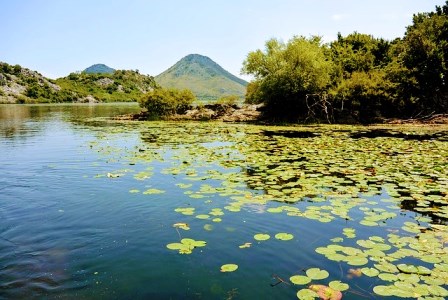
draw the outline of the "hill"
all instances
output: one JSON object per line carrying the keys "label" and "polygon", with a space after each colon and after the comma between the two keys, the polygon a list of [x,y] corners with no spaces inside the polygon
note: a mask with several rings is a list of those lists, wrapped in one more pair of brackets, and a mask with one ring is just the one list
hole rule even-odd
{"label": "hill", "polygon": [[59,85],[56,84],[54,80],[49,79],[37,72],[20,66],[21,65],[10,65],[6,63],[0,62],[0,103],[18,103],[41,102],[61,102],[60,99],[64,98],[64,93]]}
{"label": "hill", "polygon": [[111,74],[115,72],[115,69],[114,69],[103,64],[95,64],[87,68],[83,71],[83,73],[94,74]]}
{"label": "hill", "polygon": [[179,61],[167,70],[155,77],[156,82],[163,87],[183,89],[189,89],[197,96],[199,100],[213,100],[228,95],[236,95],[243,99],[246,91],[247,82],[230,73],[208,57],[197,54],[190,54]]}
{"label": "hill", "polygon": [[80,99],[81,102],[129,102],[136,101],[145,93],[157,87],[153,77],[141,74],[137,71],[129,70],[117,70],[110,74],[106,73],[72,73],[66,77],[57,79],[56,83],[62,87],[65,91],[69,91],[73,98]]}
{"label": "hill", "polygon": [[35,103],[58,102],[120,102],[137,101],[144,93],[157,87],[153,77],[141,74],[137,71],[127,70],[118,70],[111,73],[72,73],[66,77],[60,78],[55,80],[49,79],[39,73],[17,65],[13,66],[6,63],[0,62],[0,103]]}

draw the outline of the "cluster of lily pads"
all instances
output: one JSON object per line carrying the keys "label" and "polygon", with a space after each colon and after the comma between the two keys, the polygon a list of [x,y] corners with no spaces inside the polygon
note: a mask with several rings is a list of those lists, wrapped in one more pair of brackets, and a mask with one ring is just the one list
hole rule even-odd
{"label": "cluster of lily pads", "polygon": [[[276,127],[190,123],[183,124],[151,123],[151,127],[140,131],[143,143],[117,157],[114,146],[91,143],[91,147],[114,160],[124,160],[130,167],[125,170],[109,170],[107,177],[112,180],[132,173],[137,186],[129,192],[145,194],[149,196],[168,192],[150,184],[154,171],[153,162],[169,164],[160,173],[178,178],[176,185],[192,201],[190,206],[176,208],[175,212],[187,217],[221,223],[229,213],[237,213],[252,205],[265,206],[265,212],[304,219],[310,222],[330,223],[340,220],[348,221],[350,227],[341,228],[341,236],[331,239],[332,244],[316,248],[316,252],[333,262],[358,268],[358,275],[376,278],[371,291],[380,296],[442,299],[448,296],[448,225],[448,143],[444,140],[406,140],[390,137],[364,138],[354,133],[364,129],[340,126],[294,127]],[[297,295],[300,299],[338,299],[340,293],[350,288],[349,284],[334,280],[327,285],[313,284],[299,291]],[[313,268],[306,271],[306,275],[295,275],[289,279],[295,285],[306,285],[330,276],[327,271]],[[189,255],[196,248],[205,246],[207,242],[184,238],[165,247]],[[357,240],[359,233],[371,227],[382,227],[379,234]],[[417,214],[414,221],[396,223],[403,211],[413,211]],[[205,199],[212,199],[215,206],[206,213],[196,213],[196,207],[201,210]],[[427,134],[435,129],[408,128],[413,135]],[[313,135],[302,135],[306,138],[291,138],[290,131],[299,132],[313,131]],[[288,233],[275,233],[277,240],[292,240],[294,236]],[[258,233],[253,237],[257,242],[271,239],[268,233]],[[221,272],[231,272],[237,269],[237,264],[222,265]],[[190,230],[188,223],[179,223],[175,229]],[[252,244],[248,242],[238,247],[248,249]],[[350,240],[350,247],[345,241]]]}

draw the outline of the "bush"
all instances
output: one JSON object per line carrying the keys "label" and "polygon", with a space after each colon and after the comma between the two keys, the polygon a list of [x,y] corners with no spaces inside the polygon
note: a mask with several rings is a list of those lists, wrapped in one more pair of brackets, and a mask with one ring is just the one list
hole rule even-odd
{"label": "bush", "polygon": [[176,114],[181,114],[190,108],[195,98],[194,94],[190,90],[186,90],[168,89],[159,88],[151,91],[142,96],[140,100],[138,101],[140,106],[148,111],[149,114],[155,116],[164,116]]}
{"label": "bush", "polygon": [[216,103],[221,105],[225,105],[232,106],[237,105],[240,99],[239,96],[235,95],[226,95],[228,96],[224,96],[218,99]]}

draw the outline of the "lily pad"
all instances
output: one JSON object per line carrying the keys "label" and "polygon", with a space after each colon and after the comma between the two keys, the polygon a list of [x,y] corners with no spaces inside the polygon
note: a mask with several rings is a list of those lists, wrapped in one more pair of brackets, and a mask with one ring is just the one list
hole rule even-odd
{"label": "lily pad", "polygon": [[301,300],[313,300],[319,297],[317,293],[309,289],[302,289],[297,292],[297,298]]}
{"label": "lily pad", "polygon": [[300,285],[305,285],[311,282],[311,278],[310,278],[306,276],[300,275],[296,275],[291,277],[290,276],[290,280],[293,284]]}
{"label": "lily pad", "polygon": [[328,286],[334,290],[341,291],[345,291],[349,289],[349,285],[340,281],[331,281]]}
{"label": "lily pad", "polygon": [[377,269],[373,268],[369,268],[365,267],[367,268],[362,268],[361,270],[363,274],[369,277],[374,277],[378,276],[380,272]]}
{"label": "lily pad", "polygon": [[268,234],[255,234],[254,237],[255,240],[260,241],[265,241],[269,239],[270,239],[270,235]]}
{"label": "lily pad", "polygon": [[277,233],[275,236],[275,238],[279,240],[286,241],[293,239],[295,237],[291,234],[287,233]]}
{"label": "lily pad", "polygon": [[234,264],[224,264],[226,265],[222,265],[220,271],[223,272],[233,272],[237,270],[238,269],[238,265]]}
{"label": "lily pad", "polygon": [[316,292],[321,299],[332,300],[340,300],[342,299],[342,295],[341,291],[335,290],[330,287],[323,285],[312,285],[308,287],[310,288],[309,289]]}
{"label": "lily pad", "polygon": [[143,194],[148,195],[158,194],[162,194],[166,192],[165,191],[153,188],[151,188],[143,192]]}
{"label": "lily pad", "polygon": [[173,224],[173,227],[178,228],[185,230],[190,230],[189,224],[180,222],[178,223]]}
{"label": "lily pad", "polygon": [[329,275],[329,274],[326,270],[322,270],[318,268],[311,268],[306,271],[307,276],[313,280],[319,280],[327,278]]}

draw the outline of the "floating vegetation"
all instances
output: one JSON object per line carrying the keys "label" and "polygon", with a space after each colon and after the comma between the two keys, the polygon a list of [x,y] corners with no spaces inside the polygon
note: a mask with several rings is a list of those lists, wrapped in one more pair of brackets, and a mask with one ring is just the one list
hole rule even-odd
{"label": "floating vegetation", "polygon": [[292,240],[295,237],[291,234],[287,233],[277,233],[275,236],[276,239],[284,241]]}
{"label": "floating vegetation", "polygon": [[255,234],[254,237],[255,240],[260,241],[265,241],[270,239],[270,235],[268,234]]}
{"label": "floating vegetation", "polygon": [[198,241],[188,238],[184,238],[179,242],[181,243],[171,243],[166,245],[167,248],[171,250],[176,250],[181,254],[191,254],[193,250],[194,249],[198,247],[203,247],[206,245],[206,241]]}
{"label": "floating vegetation", "polygon": [[238,265],[234,264],[224,264],[226,265],[222,265],[220,271],[223,272],[233,272],[237,270],[238,269]]}
{"label": "floating vegetation", "polygon": [[185,230],[190,230],[190,228],[188,224],[186,223],[176,223],[172,225],[174,226],[172,227],[179,228]]}
{"label": "floating vegetation", "polygon": [[[146,188],[144,184],[163,174],[165,180],[159,187],[156,180],[143,194],[166,194],[175,204],[172,223],[181,218],[173,227],[186,230],[201,228],[200,233],[209,235],[214,247],[225,242],[244,255],[249,255],[263,247],[276,253],[289,252],[295,243],[271,242],[261,243],[273,237],[281,241],[291,241],[297,236],[310,244],[302,249],[304,258],[313,257],[313,268],[306,269],[304,274],[293,275],[288,280],[301,288],[297,293],[298,299],[341,299],[343,293],[355,288],[350,281],[346,283],[341,281],[347,279],[368,282],[361,290],[375,297],[431,298],[436,299],[448,297],[448,225],[448,145],[445,130],[434,128],[399,128],[332,126],[291,127],[276,127],[218,124],[167,124],[151,123],[147,136],[139,146],[125,154],[126,165],[135,167],[132,193],[138,193]],[[205,246],[205,242],[181,238],[181,242],[168,244],[166,248],[190,255],[195,248]],[[237,265],[230,264],[221,266],[221,272],[231,272],[237,270]],[[115,160],[113,147],[102,149]],[[232,240],[218,231],[236,237]],[[311,233],[314,226],[322,233]],[[255,248],[250,241],[252,237],[257,242]],[[261,261],[270,259],[250,256]],[[284,270],[294,274],[298,270]],[[261,232],[252,236],[254,230]],[[93,148],[102,146],[93,144]]]}
{"label": "floating vegetation", "polygon": [[143,192],[143,194],[148,195],[158,194],[162,194],[166,192],[164,191],[159,189],[151,188]]}

